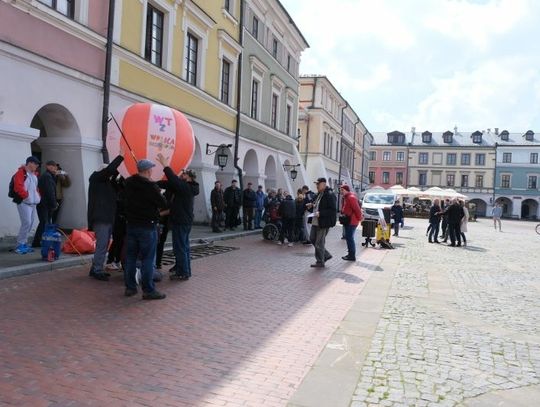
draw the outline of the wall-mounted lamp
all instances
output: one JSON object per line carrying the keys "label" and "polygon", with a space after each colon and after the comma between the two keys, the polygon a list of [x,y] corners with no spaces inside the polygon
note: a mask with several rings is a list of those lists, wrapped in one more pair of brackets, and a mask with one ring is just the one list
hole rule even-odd
{"label": "wall-mounted lamp", "polygon": [[[215,145],[207,143],[206,146],[206,155],[211,155],[216,154],[219,168],[222,170],[227,166],[228,156],[228,151],[232,146],[232,144],[227,144]],[[212,148],[216,149],[212,151]]]}
{"label": "wall-mounted lamp", "polygon": [[296,169],[296,167],[300,166],[300,164],[293,164],[295,165],[287,164],[283,164],[283,168],[286,173],[289,169],[290,171],[290,176],[293,181],[297,178],[298,172]]}

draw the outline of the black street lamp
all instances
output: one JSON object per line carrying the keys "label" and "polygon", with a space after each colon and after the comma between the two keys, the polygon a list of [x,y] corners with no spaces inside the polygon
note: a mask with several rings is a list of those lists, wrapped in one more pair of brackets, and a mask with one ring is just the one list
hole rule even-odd
{"label": "black street lamp", "polygon": [[[215,145],[207,143],[206,146],[206,155],[211,155],[216,154],[219,168],[222,170],[227,166],[228,156],[228,151],[232,146],[232,144],[227,144]],[[212,151],[212,148],[216,149]]]}
{"label": "black street lamp", "polygon": [[293,164],[295,165],[287,164],[283,164],[283,168],[285,172],[286,171],[290,170],[290,176],[293,181],[297,178],[298,172],[296,169],[296,167],[300,166],[300,164]]}

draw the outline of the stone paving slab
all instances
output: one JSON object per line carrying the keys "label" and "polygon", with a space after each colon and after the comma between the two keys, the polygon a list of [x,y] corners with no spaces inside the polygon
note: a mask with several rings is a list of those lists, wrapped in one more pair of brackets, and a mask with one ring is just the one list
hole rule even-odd
{"label": "stone paving slab", "polygon": [[289,248],[263,241],[258,235],[227,242],[238,250],[193,261],[193,278],[186,282],[163,281],[158,287],[169,296],[163,301],[145,302],[139,296],[124,298],[121,272],[114,275],[108,283],[87,278],[87,268],[71,268],[7,279],[0,281],[0,405],[35,406],[45,405],[156,406],[285,406],[362,290],[382,258],[383,251],[370,250],[360,253],[357,265],[339,259],[345,253],[345,242],[340,239],[341,230],[336,227],[328,237],[328,246],[334,257],[323,271],[308,267],[314,260],[312,246],[299,245]]}

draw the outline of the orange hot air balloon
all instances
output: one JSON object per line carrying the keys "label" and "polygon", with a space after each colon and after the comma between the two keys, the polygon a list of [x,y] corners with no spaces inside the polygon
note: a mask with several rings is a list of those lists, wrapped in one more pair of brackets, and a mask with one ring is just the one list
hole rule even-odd
{"label": "orange hot air balloon", "polygon": [[[125,152],[125,159],[118,170],[122,176],[127,177],[137,173],[136,162],[129,150],[127,143],[131,148],[137,160],[148,159],[156,164],[152,174],[152,179],[156,181],[163,178],[162,165],[156,160],[156,156],[160,153],[167,159],[171,168],[176,174],[182,169],[188,167],[193,157],[195,146],[195,140],[192,127],[186,117],[176,110],[162,105],[147,103],[137,103],[128,107],[119,115],[115,117],[118,127],[113,119],[109,123],[106,145],[111,159],[118,155],[122,146]],[[121,128],[127,142],[123,138],[118,126]]]}

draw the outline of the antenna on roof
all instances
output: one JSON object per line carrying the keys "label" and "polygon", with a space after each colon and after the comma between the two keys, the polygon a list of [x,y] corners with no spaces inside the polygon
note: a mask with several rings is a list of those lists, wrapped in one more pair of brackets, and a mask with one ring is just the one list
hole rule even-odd
{"label": "antenna on roof", "polygon": [[457,134],[458,130],[458,128],[456,124],[454,128],[454,133]]}

